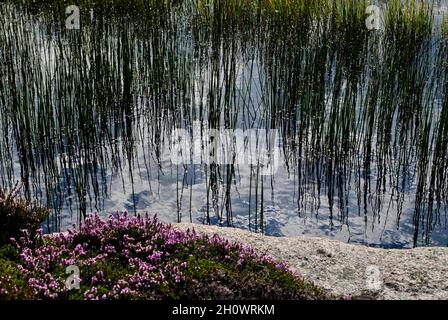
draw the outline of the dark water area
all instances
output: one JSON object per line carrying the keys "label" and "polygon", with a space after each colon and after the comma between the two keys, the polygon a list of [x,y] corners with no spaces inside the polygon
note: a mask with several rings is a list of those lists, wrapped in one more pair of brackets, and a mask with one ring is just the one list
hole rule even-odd
{"label": "dark water area", "polygon": [[[381,30],[369,30],[366,26],[366,1],[336,1],[340,6],[307,6],[294,10],[247,7],[227,7],[232,0],[203,0],[186,3],[179,1],[150,1],[143,7],[123,5],[112,7],[82,2],[79,29],[66,27],[66,2],[37,5],[24,2],[0,2],[0,187],[8,189],[21,180],[23,195],[52,209],[51,217],[45,224],[46,232],[60,231],[79,223],[88,213],[97,212],[105,216],[116,211],[157,214],[162,221],[206,223],[242,228],[275,236],[318,236],[388,248],[401,248],[426,245],[447,246],[448,144],[448,41],[443,14],[432,8],[394,10],[392,3],[385,12]],[[222,140],[210,136],[211,129],[242,133],[238,150],[225,147]],[[248,156],[265,139],[275,166]],[[222,158],[220,164],[209,160],[211,150]],[[226,142],[233,146],[237,138]]]}

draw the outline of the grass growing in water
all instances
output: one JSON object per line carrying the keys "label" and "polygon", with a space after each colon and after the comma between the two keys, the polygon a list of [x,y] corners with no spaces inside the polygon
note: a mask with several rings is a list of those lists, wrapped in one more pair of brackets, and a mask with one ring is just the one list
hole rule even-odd
{"label": "grass growing in water", "polygon": [[[6,80],[0,84],[0,100],[2,137],[0,141],[0,176],[2,185],[10,187],[18,175],[23,182],[27,197],[43,199],[56,211],[48,225],[57,230],[61,217],[57,211],[74,205],[82,218],[90,211],[100,211],[113,186],[110,175],[122,181],[123,192],[131,192],[132,210],[137,207],[134,186],[143,181],[156,197],[160,186],[160,179],[171,172],[176,176],[176,208],[178,221],[190,216],[194,183],[206,180],[205,220],[232,224],[240,169],[236,162],[223,166],[203,164],[199,175],[192,164],[176,167],[163,165],[164,143],[170,140],[171,129],[182,127],[192,131],[195,120],[203,128],[280,128],[284,162],[287,171],[296,182],[294,194],[299,216],[320,212],[322,200],[328,202],[329,225],[336,219],[348,225],[350,215],[364,216],[366,227],[383,223],[390,210],[395,210],[397,225],[401,222],[406,195],[411,195],[414,245],[422,237],[427,244],[434,228],[442,225],[439,212],[446,206],[446,148],[444,129],[446,96],[446,38],[432,19],[432,6],[419,1],[389,1],[384,10],[385,23],[383,32],[369,31],[365,26],[367,1],[264,1],[199,0],[194,2],[134,1],[122,15],[124,2],[112,1],[97,3],[81,2],[83,32],[73,32],[64,29],[66,1],[55,1],[58,7],[39,6],[24,15],[20,7],[3,6],[0,24],[2,71]],[[275,177],[269,182],[256,165],[251,171],[248,196],[249,225],[264,231],[266,222],[265,203],[275,189]],[[14,154],[18,154],[20,168],[14,168]],[[95,19],[85,14],[92,5]],[[34,27],[33,32],[25,30],[28,23]],[[242,75],[245,65],[250,71]]]}

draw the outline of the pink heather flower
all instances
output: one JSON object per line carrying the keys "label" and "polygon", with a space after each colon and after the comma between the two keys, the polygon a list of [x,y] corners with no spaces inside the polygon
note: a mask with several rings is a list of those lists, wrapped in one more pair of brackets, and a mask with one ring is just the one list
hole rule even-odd
{"label": "pink heather flower", "polygon": [[84,298],[87,300],[98,300],[97,293],[97,289],[94,285],[92,288],[84,293]]}
{"label": "pink heather flower", "polygon": [[[66,267],[73,264],[79,267],[82,275],[83,269],[93,269],[94,273],[90,278],[84,278],[84,284],[93,286],[83,294],[85,299],[112,299],[126,297],[136,297],[149,288],[166,285],[173,280],[178,283],[187,280],[181,271],[187,269],[187,261],[172,259],[180,253],[194,259],[193,252],[206,258],[211,256],[209,245],[217,247],[223,256],[211,258],[218,259],[224,258],[226,262],[231,263],[234,256],[239,258],[234,262],[238,268],[249,262],[270,264],[274,268],[291,272],[285,264],[265,255],[258,255],[251,247],[230,242],[216,235],[209,237],[198,236],[194,231],[181,232],[158,222],[157,218],[141,217],[129,217],[125,214],[118,213],[103,222],[98,215],[89,215],[79,229],[74,229],[54,237],[48,237],[42,246],[36,248],[27,233],[14,243],[20,252],[21,262],[17,269],[28,278],[28,285],[39,298],[58,298],[61,293],[66,294],[65,285],[65,278],[59,279],[51,273],[55,266]],[[101,263],[115,261],[124,264],[130,271],[119,279],[108,279],[109,275],[100,270],[96,269]],[[98,287],[111,289],[106,293],[98,294]],[[89,239],[74,246],[72,241],[76,239]]]}

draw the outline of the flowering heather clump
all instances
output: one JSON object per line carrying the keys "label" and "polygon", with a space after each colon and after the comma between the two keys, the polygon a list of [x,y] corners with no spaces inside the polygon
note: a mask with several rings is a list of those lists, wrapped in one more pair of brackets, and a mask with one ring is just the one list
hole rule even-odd
{"label": "flowering heather clump", "polygon": [[38,206],[34,206],[19,197],[21,185],[18,182],[15,187],[8,194],[0,188],[0,245],[8,243],[11,238],[20,236],[22,228],[30,231],[30,237],[34,237],[36,232],[40,227],[41,223],[48,217],[49,211]]}
{"label": "flowering heather clump", "polygon": [[[209,237],[196,235],[194,231],[183,232],[158,222],[156,217],[152,219],[148,217],[131,217],[119,214],[103,220],[97,215],[89,216],[80,228],[64,233],[48,236],[39,235],[37,240],[30,239],[27,233],[15,241],[16,266],[14,271],[7,274],[0,270],[0,287],[4,288],[0,293],[0,298],[99,299],[235,299],[316,299],[329,298],[324,292],[301,279],[284,264],[264,255],[259,255],[251,248],[243,245],[232,243],[217,236]],[[69,266],[79,267],[80,289],[68,289],[65,284],[68,276],[65,269]],[[11,273],[17,281],[11,281]]]}

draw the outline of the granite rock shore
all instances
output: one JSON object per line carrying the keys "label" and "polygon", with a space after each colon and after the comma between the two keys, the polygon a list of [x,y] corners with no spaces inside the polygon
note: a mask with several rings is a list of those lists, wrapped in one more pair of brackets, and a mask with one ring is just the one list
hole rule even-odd
{"label": "granite rock shore", "polygon": [[306,279],[336,294],[396,300],[407,299],[448,299],[448,248],[436,247],[422,247],[411,249],[387,249],[375,248],[316,237],[270,237],[239,229],[186,223],[172,225],[181,230],[193,229],[199,234],[211,235],[216,234],[229,240],[239,242],[250,245],[260,253],[264,253],[285,261]]}

